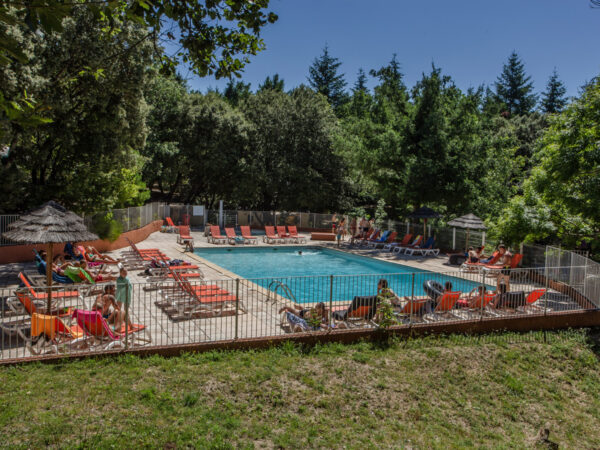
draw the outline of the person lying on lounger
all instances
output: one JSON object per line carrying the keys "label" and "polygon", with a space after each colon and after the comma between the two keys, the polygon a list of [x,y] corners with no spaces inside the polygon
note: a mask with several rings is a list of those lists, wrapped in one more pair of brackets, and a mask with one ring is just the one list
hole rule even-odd
{"label": "person lying on lounger", "polygon": [[100,253],[95,247],[89,246],[86,249],[86,256],[85,254],[87,260],[93,262],[99,262],[107,264],[118,264],[120,261],[113,258],[107,255]]}
{"label": "person lying on lounger", "polygon": [[[107,272],[102,266],[96,271],[89,267],[87,262],[84,260],[79,263],[79,267],[90,275],[95,282],[108,281],[112,281],[116,280],[116,277]],[[83,273],[80,273],[80,277],[87,279]]]}
{"label": "person lying on lounger", "polygon": [[[288,306],[283,307],[279,310],[279,314],[285,312],[288,321],[293,332],[300,332],[310,330],[316,330],[327,327],[329,312],[324,303],[319,302],[312,308],[306,308],[298,310]],[[318,321],[321,324],[318,326],[312,325]]]}

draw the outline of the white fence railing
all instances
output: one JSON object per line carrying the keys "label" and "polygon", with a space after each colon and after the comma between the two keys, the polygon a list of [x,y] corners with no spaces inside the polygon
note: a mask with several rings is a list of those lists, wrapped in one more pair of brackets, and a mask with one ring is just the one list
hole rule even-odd
{"label": "white fence railing", "polygon": [[546,253],[546,275],[556,280],[564,282],[571,286],[597,306],[600,306],[600,264],[586,257],[588,252],[571,251],[562,249],[557,247],[547,246]]}

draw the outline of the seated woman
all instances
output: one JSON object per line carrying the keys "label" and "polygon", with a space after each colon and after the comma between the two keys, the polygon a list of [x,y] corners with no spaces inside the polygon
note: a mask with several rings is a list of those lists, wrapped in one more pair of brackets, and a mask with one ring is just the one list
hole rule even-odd
{"label": "seated woman", "polygon": [[105,320],[110,324],[115,324],[115,329],[119,329],[123,321],[123,317],[124,313],[118,304],[115,299],[115,286],[111,284],[104,287],[104,292],[97,297],[92,307],[92,310],[100,312]]}
{"label": "seated woman", "polygon": [[470,291],[467,297],[467,303],[469,308],[477,308],[485,305],[486,297],[487,292],[485,287],[480,285]]}
{"label": "seated woman", "polygon": [[[299,332],[311,330],[316,330],[327,327],[329,313],[324,303],[319,302],[312,308],[306,308],[298,310],[291,307],[285,306],[279,310],[279,314],[285,312],[288,323],[289,322],[291,330],[294,332]],[[319,322],[319,326],[312,324],[318,321]]]}
{"label": "seated woman", "polygon": [[89,262],[93,262],[98,263],[96,262],[107,264],[118,264],[120,261],[113,258],[107,255],[100,253],[95,247],[89,246],[85,250],[85,259]]}

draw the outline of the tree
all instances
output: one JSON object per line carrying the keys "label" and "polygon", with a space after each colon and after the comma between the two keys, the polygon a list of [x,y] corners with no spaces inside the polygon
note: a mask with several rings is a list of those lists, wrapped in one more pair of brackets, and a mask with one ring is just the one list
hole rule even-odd
{"label": "tree", "polygon": [[403,125],[404,119],[409,112],[408,96],[406,88],[403,81],[403,75],[400,69],[400,65],[396,57],[395,53],[390,62],[386,65],[377,70],[371,70],[369,74],[379,80],[379,84],[374,89],[375,108],[374,113],[374,120],[383,123],[395,123],[397,131],[401,129]]}
{"label": "tree", "polygon": [[412,95],[415,105],[415,111],[407,133],[406,152],[406,159],[409,165],[407,172],[408,176],[405,192],[405,202],[415,207],[426,205],[434,205],[450,213],[459,213],[468,208],[474,198],[484,154],[481,148],[481,124],[479,118],[479,95],[464,96],[452,82],[451,77],[442,75],[440,68],[433,67],[429,75],[424,75],[414,88]]}
{"label": "tree", "polygon": [[[10,155],[2,160],[4,171],[19,173],[18,182],[26,187],[24,195],[19,198],[18,210],[52,199],[57,200],[78,212],[91,212],[117,206],[141,204],[147,197],[147,190],[141,186],[135,174],[141,169],[142,162],[137,151],[143,148],[146,135],[145,118],[148,110],[141,90],[151,75],[147,70],[151,61],[152,48],[149,43],[143,42],[131,49],[129,43],[139,41],[146,32],[139,26],[128,23],[114,23],[118,30],[109,39],[90,12],[84,9],[77,9],[72,18],[64,19],[62,32],[43,36],[15,31],[20,46],[25,52],[37,55],[35,59],[25,65],[17,62],[0,68],[0,86],[10,96],[26,91],[43,104],[53,106],[45,113],[53,122],[33,128],[23,128],[14,123],[9,130]],[[62,74],[71,67],[84,67],[106,59],[111,59],[110,70],[100,70],[65,79]],[[123,198],[123,191],[131,194],[129,198]]]}
{"label": "tree", "polygon": [[338,155],[334,146],[334,136],[338,133],[337,120],[330,106],[323,97],[306,87],[302,86],[288,94],[272,90],[264,90],[249,98],[242,106],[245,116],[253,125],[250,136],[250,153],[252,157],[247,159],[247,163],[252,166],[252,184],[258,188],[255,202],[250,206],[266,210],[301,210],[322,211],[335,210],[342,206],[347,191],[346,180],[346,170],[343,159]]}
{"label": "tree", "polygon": [[600,154],[597,149],[600,138],[600,78],[597,78],[587,85],[580,98],[575,100],[562,113],[549,117],[550,125],[543,137],[538,150],[535,155],[536,165],[533,169],[530,177],[524,184],[522,196],[515,197],[503,215],[513,219],[498,223],[499,234],[511,236],[513,240],[536,240],[548,238],[557,238],[566,244],[574,245],[584,239],[589,239],[597,246],[600,229],[600,199],[597,194],[600,188]]}
{"label": "tree", "polygon": [[237,106],[242,100],[246,99],[250,96],[251,92],[250,87],[251,87],[250,83],[245,83],[241,81],[229,80],[228,84],[223,92],[223,97],[233,106]]}
{"label": "tree", "polygon": [[373,101],[366,85],[367,78],[365,73],[361,67],[358,73],[357,80],[353,88],[350,102],[346,104],[346,111],[339,115],[344,116],[350,115],[356,117],[366,117],[370,112]]}
{"label": "tree", "polygon": [[567,90],[563,82],[559,79],[557,71],[555,69],[550,77],[545,91],[542,95],[541,107],[542,111],[548,114],[560,113],[567,103],[566,95]]}
{"label": "tree", "polygon": [[264,82],[258,86],[258,91],[269,90],[274,90],[282,92],[284,91],[284,80],[280,78],[278,74],[275,74],[271,77],[267,76]]}
{"label": "tree", "polygon": [[535,106],[537,99],[535,94],[533,94],[533,85],[531,81],[531,77],[526,75],[523,62],[520,59],[517,53],[513,51],[506,64],[503,65],[503,69],[495,84],[497,97],[505,106],[508,112],[513,115],[526,114],[530,113]]}
{"label": "tree", "polygon": [[[213,75],[219,78],[232,75],[239,75],[249,60],[248,55],[254,55],[265,48],[263,40],[259,37],[260,31],[267,23],[273,23],[278,19],[274,13],[265,11],[270,0],[226,0],[182,2],[177,0],[161,0],[149,2],[145,0],[115,0],[111,1],[79,0],[71,3],[57,0],[13,1],[0,2],[0,67],[16,62],[25,65],[32,56],[21,47],[20,33],[31,34],[30,38],[50,35],[62,31],[66,19],[82,12],[90,13],[107,38],[118,32],[122,23],[137,23],[147,30],[120,51],[130,52],[143,43],[152,43],[155,58],[166,72],[172,73],[179,62],[187,63],[199,76]],[[36,97],[22,91],[8,97],[3,88],[0,92],[0,142],[5,135],[8,126],[12,123],[23,128],[37,126],[48,122],[50,118],[45,113],[50,105],[42,104]],[[105,59],[89,60],[86,66],[66,66],[59,76],[67,80],[84,73],[107,69],[117,55],[106,55]],[[180,50],[168,56],[160,47],[165,40]],[[13,33],[17,27],[21,32]]]}
{"label": "tree", "polygon": [[144,180],[156,199],[162,201],[171,202],[181,182],[182,174],[180,168],[182,164],[181,141],[184,125],[185,108],[189,103],[187,88],[181,79],[171,76],[164,76],[156,74],[145,86],[144,95],[150,107],[146,122],[149,132],[142,154],[145,158],[142,174]]}
{"label": "tree", "polygon": [[336,58],[329,55],[328,47],[325,45],[322,55],[315,59],[309,69],[308,83],[317,92],[324,95],[335,110],[339,109],[347,100],[347,96],[345,92],[346,82],[343,74],[338,74],[338,70],[342,63]]}
{"label": "tree", "polygon": [[368,93],[368,89],[366,85],[367,79],[366,75],[363,69],[359,68],[357,79],[353,88],[353,92],[355,93],[359,91],[362,92]]}

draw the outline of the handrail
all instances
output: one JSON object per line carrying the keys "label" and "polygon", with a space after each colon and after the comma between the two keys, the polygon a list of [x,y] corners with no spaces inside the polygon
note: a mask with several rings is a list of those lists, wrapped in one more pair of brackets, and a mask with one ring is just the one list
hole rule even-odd
{"label": "handrail", "polygon": [[[297,300],[288,285],[278,280],[273,280],[268,286],[267,301],[271,301],[271,293],[273,293],[273,301],[275,301],[275,296],[277,289],[281,288],[288,297],[288,299],[293,300],[294,303],[297,303]],[[274,284],[275,287],[272,291],[271,289]]]}

